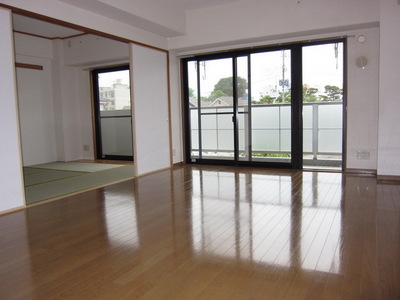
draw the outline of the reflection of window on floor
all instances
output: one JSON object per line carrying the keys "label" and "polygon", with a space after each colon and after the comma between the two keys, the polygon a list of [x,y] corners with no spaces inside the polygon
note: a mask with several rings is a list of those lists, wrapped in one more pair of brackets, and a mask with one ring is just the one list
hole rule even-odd
{"label": "reflection of window on floor", "polygon": [[293,197],[292,192],[292,177],[277,175],[238,174],[219,172],[193,171],[193,186],[199,187],[194,192],[192,199],[193,247],[196,252],[221,258],[232,259],[238,259],[246,262],[287,267],[300,267],[304,269],[338,273],[340,266],[339,248],[340,244],[341,216],[340,208],[341,190],[341,174],[304,173],[303,188]]}
{"label": "reflection of window on floor", "polygon": [[104,201],[105,209],[104,213],[107,227],[107,236],[109,241],[112,246],[125,247],[132,249],[138,249],[140,245],[137,224],[137,217],[135,203],[134,201],[125,200],[130,197],[127,195],[121,196],[121,192],[115,192],[115,193],[108,191],[105,197],[108,198]]}

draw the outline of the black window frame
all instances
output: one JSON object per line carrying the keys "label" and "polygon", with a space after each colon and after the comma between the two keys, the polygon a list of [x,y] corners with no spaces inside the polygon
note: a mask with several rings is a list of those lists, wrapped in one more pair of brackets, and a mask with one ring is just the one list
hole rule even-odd
{"label": "black window frame", "polygon": [[[220,165],[253,166],[279,168],[303,169],[303,136],[302,107],[303,103],[302,48],[305,46],[320,45],[334,43],[343,43],[343,97],[342,156],[342,170],[345,170],[346,156],[346,121],[347,117],[346,113],[347,101],[347,37],[335,37],[333,38],[316,40],[257,47],[208,54],[204,54],[183,58],[181,60],[183,111],[185,162],[189,164],[209,164]],[[232,58],[235,63],[237,57],[249,56],[255,53],[285,50],[291,50],[291,105],[292,109],[291,114],[291,163],[285,163],[264,162],[246,161],[240,161],[237,157],[238,150],[237,149],[238,142],[236,136],[234,140],[235,150],[235,160],[210,159],[193,159],[191,156],[191,138],[189,98],[188,63],[194,61],[198,63],[204,60],[227,58]],[[251,75],[251,63],[249,58],[248,62],[249,70],[249,79]],[[237,120],[237,105],[234,105],[234,116]],[[237,135],[237,122],[234,122],[234,134]],[[251,80],[248,79],[249,91],[251,91]],[[234,64],[233,78],[237,77]],[[238,97],[234,97],[235,101]]]}

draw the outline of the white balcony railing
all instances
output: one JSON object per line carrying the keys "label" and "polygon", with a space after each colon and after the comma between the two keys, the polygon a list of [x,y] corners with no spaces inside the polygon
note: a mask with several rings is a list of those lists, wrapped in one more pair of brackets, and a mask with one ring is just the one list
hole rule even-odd
{"label": "white balcony railing", "polygon": [[[239,107],[239,150],[245,151],[251,143],[252,153],[263,153],[290,154],[291,148],[291,104],[267,104],[251,106],[251,142],[246,129],[248,116],[247,107]],[[303,153],[314,160],[321,156],[332,156],[339,157],[342,153],[342,102],[317,102],[303,104]],[[232,107],[209,107],[201,108],[201,134],[202,151],[215,152],[233,152],[234,146],[233,136]],[[199,152],[199,145],[198,108],[191,108],[191,115],[192,152]]]}

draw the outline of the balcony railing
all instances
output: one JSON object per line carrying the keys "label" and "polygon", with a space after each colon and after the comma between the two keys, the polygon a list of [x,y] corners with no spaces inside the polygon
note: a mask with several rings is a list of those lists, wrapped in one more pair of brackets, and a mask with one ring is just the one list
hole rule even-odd
{"label": "balcony railing", "polygon": [[[291,104],[267,104],[265,105],[251,105],[251,139],[246,129],[248,117],[247,107],[239,107],[239,151],[244,153],[251,143],[252,153],[285,154],[291,154]],[[314,103],[303,103],[303,148],[304,158],[317,160],[322,157],[340,161],[342,153],[342,102],[316,102]],[[202,152],[234,152],[233,138],[232,107],[222,106],[224,107],[205,107],[200,110],[202,133]],[[199,152],[198,108],[191,108],[192,152]]]}

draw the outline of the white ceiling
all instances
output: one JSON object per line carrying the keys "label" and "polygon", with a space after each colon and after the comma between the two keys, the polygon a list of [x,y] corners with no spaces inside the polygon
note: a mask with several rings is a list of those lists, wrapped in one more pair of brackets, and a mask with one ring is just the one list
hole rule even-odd
{"label": "white ceiling", "polygon": [[184,11],[188,11],[193,10],[206,8],[224,4],[241,1],[242,0],[151,0],[156,3],[158,2],[167,5],[172,5],[181,9]]}
{"label": "white ceiling", "polygon": [[[179,14],[184,21],[186,12],[240,1],[243,0],[118,0],[84,0],[59,0],[70,5],[79,7],[129,24],[165,37],[171,37],[183,34],[186,28],[178,28],[176,25],[165,20],[171,20],[174,13]],[[83,32],[77,30],[15,14],[13,19],[14,30],[48,38],[63,38],[76,35]],[[158,8],[166,17],[163,23],[161,20],[157,24],[157,16],[154,8]],[[117,10],[111,5],[117,5],[117,3],[130,6],[129,10]],[[153,19],[146,19],[146,14],[142,14],[146,12],[148,16],[154,15]],[[169,7],[167,12],[162,10]],[[142,10],[136,10],[140,6]]]}
{"label": "white ceiling", "polygon": [[80,34],[84,33],[83,32],[66,27],[58,25],[27,17],[21,15],[13,14],[13,25],[14,31],[22,32],[47,38],[63,38]]}

